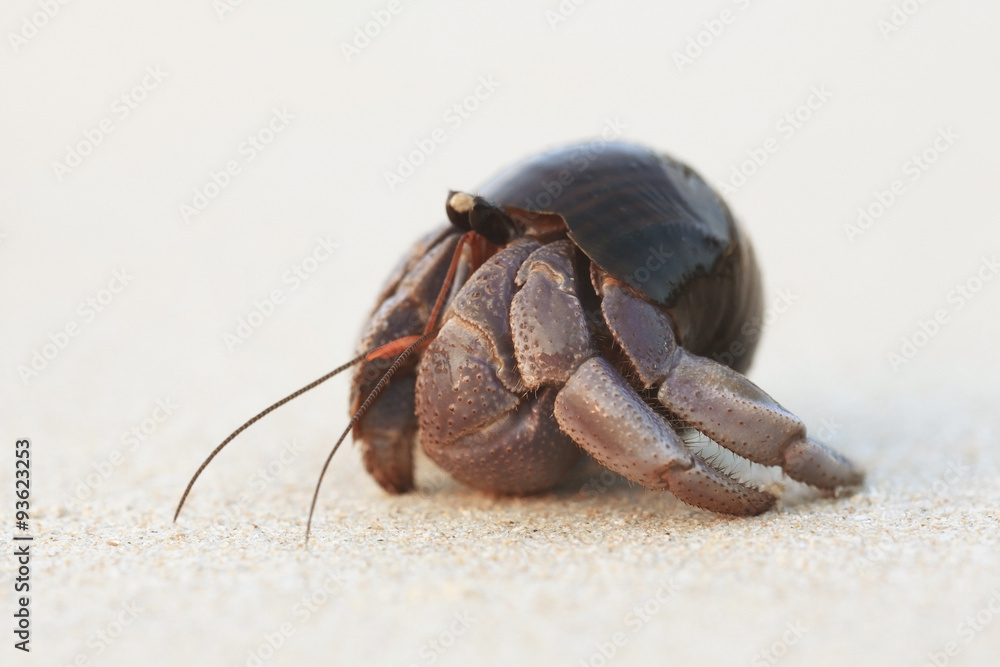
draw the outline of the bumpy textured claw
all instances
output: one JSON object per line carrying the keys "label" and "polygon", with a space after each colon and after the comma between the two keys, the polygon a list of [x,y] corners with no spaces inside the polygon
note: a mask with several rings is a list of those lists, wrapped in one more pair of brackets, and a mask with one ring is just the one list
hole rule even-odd
{"label": "bumpy textured claw", "polygon": [[646,405],[615,369],[604,358],[592,358],[581,365],[558,395],[555,405],[555,416],[561,427],[598,462],[647,488],[668,490],[684,502],[719,513],[735,515],[756,515],[770,508],[776,500],[770,494],[751,488],[713,468],[688,448],[663,418]]}
{"label": "bumpy textured claw", "polygon": [[564,240],[543,246],[531,254],[521,266],[516,277],[516,282],[521,288],[513,298],[510,309],[510,318],[517,362],[525,385],[532,390],[544,385],[561,386],[581,362],[597,353],[592,343],[582,306],[578,297],[575,272],[573,265],[573,244]]}
{"label": "bumpy textured claw", "polygon": [[714,361],[693,355],[679,347],[675,353],[676,364],[660,386],[658,398],[665,407],[696,429],[727,449],[749,460],[766,465],[782,467],[792,478],[820,488],[829,489],[860,484],[863,480],[863,473],[847,459],[815,440],[807,438],[805,425],[744,376]]}
{"label": "bumpy textured claw", "polygon": [[429,457],[458,480],[472,487],[499,493],[524,494],[547,490],[562,480],[580,457],[580,449],[561,431],[551,416],[555,390],[549,389],[533,394],[527,393],[514,359],[509,313],[517,271],[533,252],[551,254],[534,242],[515,243],[488,260],[458,293],[446,323],[425,353],[420,366],[417,387],[417,405],[422,445]]}
{"label": "bumpy textured claw", "polygon": [[[687,447],[659,408],[650,407],[655,400],[678,421],[697,430],[735,454],[759,464],[781,467],[791,478],[826,490],[861,484],[864,473],[839,453],[806,436],[805,424],[737,371],[684,349],[670,310],[641,297],[634,289],[592,266],[590,273],[595,292],[582,295],[576,272],[580,257],[573,242],[520,239],[511,242],[481,265],[456,292],[435,340],[424,351],[414,378],[413,368],[399,374],[360,425],[366,466],[384,488],[398,493],[412,488],[412,442],[417,432],[428,456],[463,484],[492,492],[522,494],[548,490],[565,478],[583,450],[606,467],[647,488],[667,490],[686,503],[718,513],[743,516],[760,514],[774,505],[775,497],[725,474]],[[426,306],[456,240],[446,237],[423,257],[413,257],[395,292],[390,288],[365,341],[370,345],[407,334],[427,321]],[[604,322],[593,334],[582,303],[598,297]],[[355,376],[356,401],[368,382],[362,370]]]}
{"label": "bumpy textured claw", "polygon": [[599,276],[604,317],[616,341],[629,360],[644,387],[658,387],[657,398],[670,412],[723,447],[751,461],[771,466],[780,466],[793,479],[824,489],[858,485],[863,482],[864,473],[846,458],[816,440],[807,438],[804,423],[740,373],[715,361],[691,353],[676,344],[669,319],[662,310],[635,295],[631,289],[606,276]]}
{"label": "bumpy textured claw", "polygon": [[815,439],[807,438],[793,443],[784,450],[782,467],[787,474],[794,479],[820,488],[831,489],[861,485],[864,480],[864,471],[844,456]]}

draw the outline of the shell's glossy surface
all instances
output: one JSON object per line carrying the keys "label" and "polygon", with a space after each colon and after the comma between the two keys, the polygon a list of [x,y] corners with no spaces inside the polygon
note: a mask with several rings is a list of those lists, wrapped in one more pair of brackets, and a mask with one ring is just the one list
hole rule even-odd
{"label": "shell's glossy surface", "polygon": [[[572,239],[599,266],[662,305],[672,305],[678,290],[692,275],[709,272],[734,240],[733,224],[727,210],[703,180],[685,166],[645,148],[630,144],[612,143],[585,164],[574,162],[575,146],[540,154],[513,166],[483,188],[483,194],[497,203],[560,213],[567,221]],[[645,265],[648,257],[655,270]]]}
{"label": "shell's glossy surface", "polygon": [[693,353],[710,356],[728,353],[734,342],[740,351],[729,365],[742,370],[749,365],[758,329],[745,326],[762,308],[760,279],[751,249],[725,204],[704,180],[686,165],[639,145],[613,142],[574,145],[535,155],[505,170],[480,190],[481,194],[499,204],[560,214],[566,219],[570,237],[592,261],[612,276],[632,286],[650,300],[667,308],[673,317],[681,343]]}

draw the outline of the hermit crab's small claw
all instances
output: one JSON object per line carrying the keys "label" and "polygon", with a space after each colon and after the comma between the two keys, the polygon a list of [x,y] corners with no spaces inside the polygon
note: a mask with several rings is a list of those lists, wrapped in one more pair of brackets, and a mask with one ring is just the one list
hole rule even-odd
{"label": "hermit crab's small claw", "polygon": [[724,447],[749,460],[769,466],[779,465],[791,478],[819,488],[830,490],[846,486],[856,486],[864,480],[863,472],[849,460],[817,440],[807,437],[805,424],[744,376],[721,364],[678,348],[674,354],[675,364],[659,389],[658,398],[663,405],[686,422]]}
{"label": "hermit crab's small claw", "polygon": [[862,469],[841,454],[813,438],[805,438],[790,444],[784,451],[782,468],[789,476],[798,481],[824,489],[858,486],[864,482],[864,473]]}
{"label": "hermit crab's small claw", "polygon": [[667,490],[686,503],[718,513],[741,516],[758,515],[773,506],[775,499],[771,494],[750,487],[712,467],[699,456],[687,448],[679,436],[662,417],[651,409],[607,360],[597,357],[585,361],[557,396],[554,413],[560,427],[601,464],[648,488]]}
{"label": "hermit crab's small claw", "polygon": [[747,486],[708,464],[701,457],[694,456],[692,467],[685,470],[671,469],[663,476],[670,492],[679,499],[689,504],[723,514],[738,516],[755,516],[772,508],[777,499],[769,493]]}

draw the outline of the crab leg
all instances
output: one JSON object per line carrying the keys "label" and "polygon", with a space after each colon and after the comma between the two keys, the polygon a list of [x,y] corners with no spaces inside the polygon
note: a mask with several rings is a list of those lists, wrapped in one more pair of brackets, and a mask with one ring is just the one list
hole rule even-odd
{"label": "crab leg", "polygon": [[747,487],[712,468],[688,449],[665,421],[644,403],[608,361],[598,356],[589,335],[583,310],[577,296],[573,246],[565,240],[546,245],[532,253],[519,269],[516,282],[522,287],[512,300],[510,317],[517,362],[525,384],[530,388],[562,386],[554,403],[554,416],[560,428],[597,461],[650,489],[667,489],[686,502],[718,512],[743,515],[760,513],[773,505],[774,497]]}
{"label": "crab leg", "polygon": [[595,357],[584,362],[556,397],[555,416],[561,427],[598,462],[647,488],[667,490],[684,502],[719,513],[738,515],[756,515],[770,508],[776,500],[772,495],[750,488],[710,466],[696,454],[690,451],[664,419],[648,407],[606,359]]}
{"label": "crab leg", "polygon": [[675,368],[664,380],[658,392],[659,401],[676,415],[724,447],[750,460],[767,465],[779,465],[793,479],[824,489],[858,485],[863,481],[863,472],[847,459],[818,441],[807,437],[804,423],[785,409],[745,377],[717,362],[691,354],[678,347]]}
{"label": "crab leg", "polygon": [[417,429],[417,420],[412,408],[415,398],[415,374],[409,373],[393,380],[383,391],[379,399],[372,404],[366,415],[360,431],[362,435],[362,458],[366,469],[384,489],[392,493],[405,493],[413,489],[413,450],[412,445]]}
{"label": "crab leg", "polygon": [[766,465],[779,465],[793,479],[825,489],[857,485],[863,481],[863,472],[850,461],[818,441],[807,437],[803,422],[742,375],[712,360],[692,354],[677,345],[666,314],[633,294],[629,288],[605,277],[601,283],[603,314],[615,338],[635,368],[640,380],[647,388],[659,385],[657,399],[671,412],[727,449],[749,460]]}
{"label": "crab leg", "polygon": [[463,484],[491,492],[521,494],[547,490],[560,481],[578,460],[581,451],[551,418],[556,388],[545,387],[531,394],[515,363],[509,313],[518,269],[539,244],[521,240],[511,244],[484,263],[457,294],[438,335],[425,352],[419,368],[416,396],[421,444],[430,458]]}
{"label": "crab leg", "polygon": [[[367,470],[383,488],[392,493],[404,493],[413,489],[413,437],[417,427],[417,420],[412,408],[413,403],[414,369],[408,368],[398,374],[354,429],[355,441],[360,440],[363,460]],[[418,334],[425,329],[431,313],[431,305],[446,275],[459,238],[458,234],[444,237],[431,247],[418,249],[423,253],[411,258],[411,266],[404,267],[386,291],[362,338],[362,347],[370,349],[389,344],[401,338]],[[357,367],[353,378],[351,415],[355,413],[392,362],[392,358],[368,359]]]}

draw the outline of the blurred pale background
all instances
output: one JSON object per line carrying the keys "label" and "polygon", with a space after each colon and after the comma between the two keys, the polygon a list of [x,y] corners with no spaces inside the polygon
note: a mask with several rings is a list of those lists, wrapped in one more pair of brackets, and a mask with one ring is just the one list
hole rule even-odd
{"label": "blurred pale background", "polygon": [[[809,632],[779,656],[784,664],[920,664],[955,639],[955,664],[981,664],[1000,649],[1000,620],[983,626],[967,644],[955,626],[984,606],[1000,582],[997,549],[998,268],[1000,191],[997,6],[989,2],[841,2],[510,2],[499,6],[452,2],[177,2],[154,8],[142,3],[15,1],[0,9],[0,390],[3,545],[12,533],[13,440],[31,437],[35,542],[32,655],[1,648],[21,664],[122,664],[140,657],[152,664],[239,664],[331,568],[345,577],[342,596],[299,625],[266,664],[471,664],[475,661],[578,665],[623,627],[631,640],[612,658],[624,664],[754,664],[802,614]],[[793,507],[789,523],[723,522],[640,490],[616,487],[596,502],[576,496],[498,502],[452,487],[407,499],[388,498],[363,473],[353,447],[338,454],[321,496],[313,554],[300,548],[308,499],[321,460],[346,421],[347,381],[335,381],[257,425],[205,474],[176,530],[168,521],[182,487],[203,456],[243,418],[347,359],[383,278],[414,239],[441,221],[448,189],[472,189],[506,164],[544,148],[603,134],[670,151],[718,186],[750,234],[765,272],[767,296],[777,304],[750,376],[869,471],[869,486],[847,504],[864,502],[864,536],[841,542],[835,526],[849,511],[825,501]],[[476,562],[498,525],[552,515],[572,524],[595,511],[606,539],[575,551],[566,540],[529,554],[535,569]],[[685,571],[657,536],[669,532],[697,563],[700,542],[684,543],[684,527],[663,528],[670,516],[684,516],[708,541],[725,529],[728,555],[711,560],[713,571]],[[634,639],[622,618],[671,572],[688,587]],[[780,562],[751,583],[726,571],[741,554],[741,540]],[[114,623],[120,604],[139,599],[147,611],[100,651],[91,634]],[[277,289],[283,299],[244,342],[232,343],[240,322]],[[479,620],[446,651],[423,651],[469,609]],[[285,447],[294,460],[257,494],[248,479]],[[833,542],[823,548],[783,528],[809,529],[811,520],[831,523]],[[850,597],[822,588],[811,607],[802,587],[818,580],[852,581]],[[4,615],[13,610],[12,561],[3,560]],[[466,541],[460,563],[433,554],[451,540]],[[387,177],[422,146],[415,169],[390,185]],[[469,529],[419,538],[440,521]],[[634,523],[619,547],[607,536]],[[829,546],[840,560],[816,556]]]}

